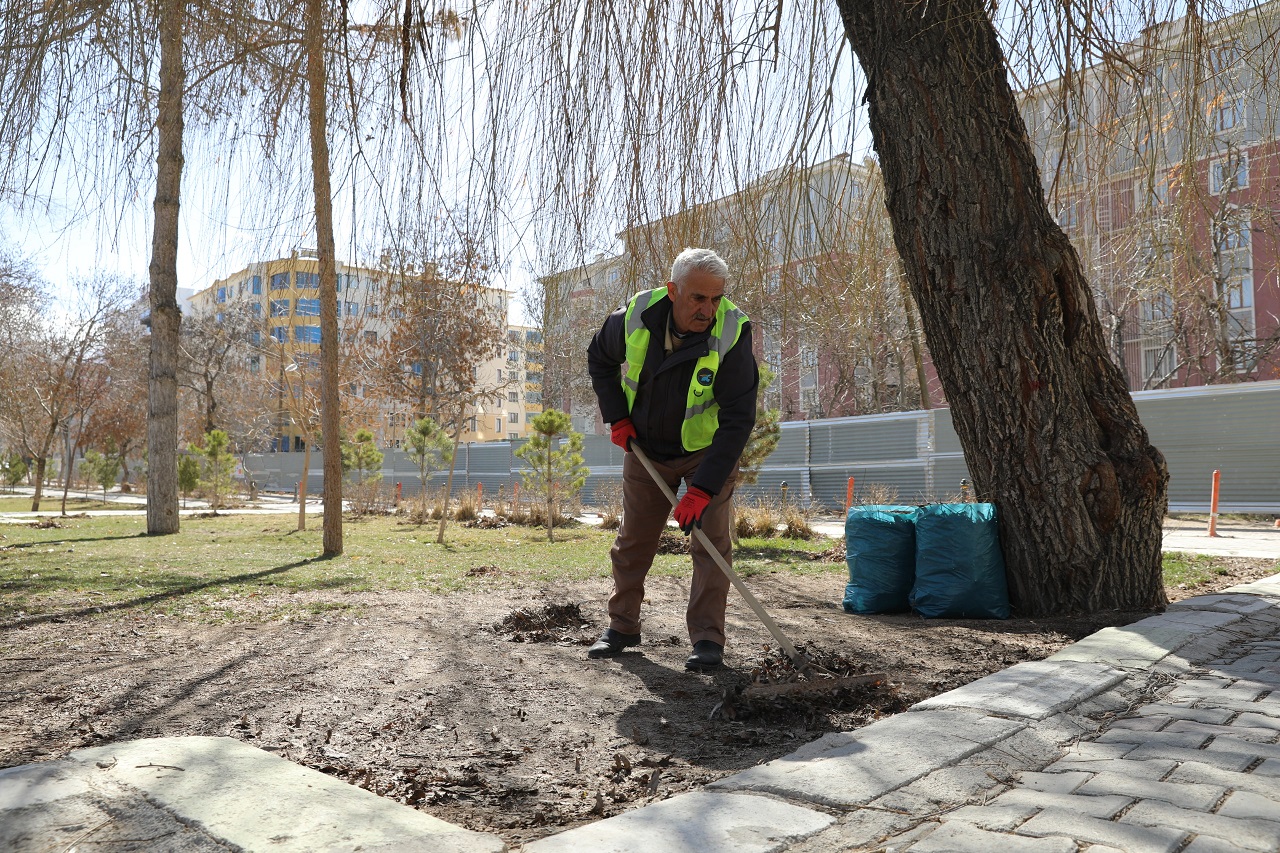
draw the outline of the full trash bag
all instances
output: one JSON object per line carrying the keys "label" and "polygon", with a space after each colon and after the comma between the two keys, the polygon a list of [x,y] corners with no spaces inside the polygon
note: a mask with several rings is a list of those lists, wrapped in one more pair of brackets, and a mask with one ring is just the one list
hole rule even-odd
{"label": "full trash bag", "polygon": [[909,609],[909,596],[914,578],[915,546],[914,518],[917,508],[909,506],[863,506],[850,509],[846,521],[846,559],[849,569],[849,581],[842,604],[846,612],[863,614],[905,611]]}
{"label": "full trash bag", "polygon": [[1010,612],[1004,564],[1000,545],[995,505],[987,503],[962,503],[958,504],[937,504],[920,508],[915,515],[915,581],[909,597],[911,607],[922,616],[933,618],[1008,618]]}

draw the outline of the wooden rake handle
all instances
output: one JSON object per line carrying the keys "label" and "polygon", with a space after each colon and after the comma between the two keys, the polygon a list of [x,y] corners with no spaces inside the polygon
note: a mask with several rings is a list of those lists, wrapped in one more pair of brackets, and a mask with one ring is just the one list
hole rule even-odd
{"label": "wooden rake handle", "polygon": [[[793,663],[798,671],[804,671],[812,665],[798,650],[718,550],[700,527],[694,525],[693,533],[708,552],[720,568]],[[657,471],[648,457],[634,439],[630,443],[631,451],[640,461],[667,498],[673,508],[677,505],[676,495]]]}

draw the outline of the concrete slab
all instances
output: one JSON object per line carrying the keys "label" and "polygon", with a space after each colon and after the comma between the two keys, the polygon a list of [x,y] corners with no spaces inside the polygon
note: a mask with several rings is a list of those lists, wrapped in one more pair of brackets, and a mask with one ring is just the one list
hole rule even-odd
{"label": "concrete slab", "polygon": [[71,752],[65,763],[80,766],[90,786],[104,780],[130,786],[187,823],[231,844],[248,850],[261,849],[269,838],[271,850],[286,853],[313,851],[400,849],[446,853],[499,853],[507,847],[498,837],[469,831],[226,737],[169,737],[123,742]]}
{"label": "concrete slab", "polygon": [[1194,626],[1143,626],[1140,622],[1128,626],[1105,628],[1065,648],[1046,659],[1050,661],[1075,661],[1107,664],[1121,668],[1138,669],[1147,668],[1193,640],[1199,632]]}
{"label": "concrete slab", "polygon": [[912,707],[911,711],[970,708],[998,715],[1042,720],[1056,713],[1067,710],[1123,681],[1128,676],[1124,671],[1105,664],[1073,661],[1035,661],[1021,663],[956,689],[927,699]]}
{"label": "concrete slab", "polygon": [[902,714],[883,720],[847,735],[848,741],[807,759],[787,756],[716,781],[708,787],[717,790],[749,790],[760,791],[834,807],[858,806],[938,769],[950,765],[1023,729],[1024,724],[968,711],[937,710]]}
{"label": "concrete slab", "polygon": [[668,853],[771,853],[784,849],[788,844],[819,832],[835,821],[830,815],[756,795],[695,792],[676,797],[613,817],[528,843],[523,848],[524,853],[651,853],[656,850]]}

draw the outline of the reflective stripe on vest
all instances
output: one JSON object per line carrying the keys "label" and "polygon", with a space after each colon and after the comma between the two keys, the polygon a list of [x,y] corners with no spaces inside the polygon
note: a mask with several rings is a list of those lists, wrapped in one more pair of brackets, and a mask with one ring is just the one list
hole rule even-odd
{"label": "reflective stripe on vest", "polygon": [[[690,380],[681,434],[684,450],[693,452],[709,446],[718,427],[719,407],[714,398],[713,385],[721,362],[738,340],[748,317],[729,300],[721,298],[707,343],[708,352],[697,360]],[[667,295],[665,287],[638,293],[630,301],[624,317],[625,337],[625,358],[621,374],[621,382],[629,412],[633,409],[641,373],[652,333],[644,325],[641,316],[645,310]]]}

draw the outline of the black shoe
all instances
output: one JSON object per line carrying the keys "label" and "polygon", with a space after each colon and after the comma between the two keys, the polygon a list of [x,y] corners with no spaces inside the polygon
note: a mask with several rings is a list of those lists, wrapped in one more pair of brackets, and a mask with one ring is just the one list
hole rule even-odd
{"label": "black shoe", "polygon": [[687,670],[700,671],[718,669],[723,665],[723,646],[712,641],[703,640],[695,643],[693,647],[693,654],[689,656],[685,665]]}
{"label": "black shoe", "polygon": [[613,657],[621,653],[624,648],[638,646],[641,642],[641,635],[622,633],[609,628],[604,631],[599,639],[588,649],[587,657],[593,659]]}

